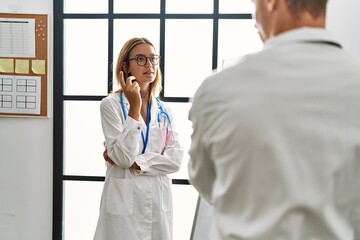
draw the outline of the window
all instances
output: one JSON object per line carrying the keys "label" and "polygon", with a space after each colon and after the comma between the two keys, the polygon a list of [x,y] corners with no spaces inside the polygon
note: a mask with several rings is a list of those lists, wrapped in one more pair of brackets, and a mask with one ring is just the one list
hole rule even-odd
{"label": "window", "polygon": [[163,90],[160,97],[172,107],[177,125],[181,131],[185,154],[181,170],[172,175],[173,181],[174,217],[174,240],[190,239],[191,230],[198,196],[196,191],[188,182],[187,165],[189,157],[187,153],[190,143],[191,125],[187,118],[190,105],[189,101],[205,77],[211,74],[214,69],[221,67],[224,59],[236,57],[259,50],[263,46],[254,27],[254,21],[251,16],[253,11],[251,1],[247,0],[236,1],[226,0],[54,0],[54,157],[54,189],[53,240],[66,240],[92,239],[96,226],[105,170],[104,160],[102,159],[103,145],[103,137],[101,129],[99,107],[101,99],[117,86],[112,85],[113,74],[112,63],[116,61],[119,50],[127,39],[136,36],[145,36],[155,44],[162,60],[160,66],[164,75]]}

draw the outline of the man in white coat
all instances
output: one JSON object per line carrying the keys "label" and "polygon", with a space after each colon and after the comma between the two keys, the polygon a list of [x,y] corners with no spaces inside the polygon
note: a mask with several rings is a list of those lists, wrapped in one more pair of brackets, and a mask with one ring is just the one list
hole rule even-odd
{"label": "man in white coat", "polygon": [[208,77],[199,88],[194,97],[189,117],[193,124],[192,142],[189,152],[191,158],[188,166],[190,181],[204,199],[214,206],[214,224],[209,239],[275,240],[341,240],[360,239],[360,62],[344,51],[339,44],[325,29],[326,0],[253,0],[257,27],[264,42],[264,50],[245,57],[234,66]]}

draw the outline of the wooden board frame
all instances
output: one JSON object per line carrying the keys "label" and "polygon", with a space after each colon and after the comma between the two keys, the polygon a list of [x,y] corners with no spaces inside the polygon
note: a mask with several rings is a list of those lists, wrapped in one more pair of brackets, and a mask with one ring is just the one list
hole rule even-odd
{"label": "wooden board frame", "polygon": [[[9,57],[0,57],[2,59],[14,59],[14,66],[15,64],[15,60],[29,60],[29,74],[25,74],[13,73],[4,73],[0,72],[0,78],[1,75],[24,76],[34,76],[41,77],[41,85],[40,114],[16,113],[12,113],[0,112],[0,116],[15,117],[48,117],[48,29],[48,15],[44,14],[29,14],[7,13],[0,13],[0,18],[12,18],[31,19],[35,19],[35,58]],[[45,60],[45,73],[37,74],[32,71],[32,64],[34,60]]]}

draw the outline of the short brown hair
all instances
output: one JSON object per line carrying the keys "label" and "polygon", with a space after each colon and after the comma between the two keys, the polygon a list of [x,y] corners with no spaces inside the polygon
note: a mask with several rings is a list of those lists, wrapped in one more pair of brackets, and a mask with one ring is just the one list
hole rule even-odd
{"label": "short brown hair", "polygon": [[291,12],[296,16],[305,11],[309,12],[313,18],[317,18],[323,14],[324,14],[326,10],[327,0],[286,0],[288,6]]}

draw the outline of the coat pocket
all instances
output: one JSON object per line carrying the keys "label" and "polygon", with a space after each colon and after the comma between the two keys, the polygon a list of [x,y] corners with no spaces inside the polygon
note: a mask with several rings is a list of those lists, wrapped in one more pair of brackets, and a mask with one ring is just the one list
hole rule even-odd
{"label": "coat pocket", "polygon": [[162,154],[164,150],[165,144],[166,139],[162,138],[164,137],[162,131],[162,130],[159,126],[155,125],[152,125],[150,129],[149,141],[148,142],[149,151],[150,151]]}
{"label": "coat pocket", "polygon": [[106,213],[110,215],[121,216],[130,216],[133,212],[133,179],[122,179],[110,177],[106,197]]}
{"label": "coat pocket", "polygon": [[171,179],[167,176],[160,176],[161,182],[161,207],[162,211],[167,212],[172,212],[172,202]]}

